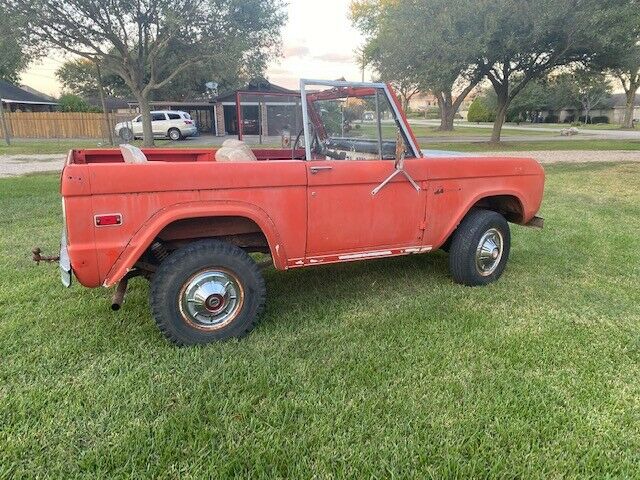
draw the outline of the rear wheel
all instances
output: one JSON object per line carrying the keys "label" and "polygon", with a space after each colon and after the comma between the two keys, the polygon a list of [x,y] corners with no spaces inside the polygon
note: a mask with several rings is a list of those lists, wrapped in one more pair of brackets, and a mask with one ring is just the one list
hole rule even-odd
{"label": "rear wheel", "polygon": [[150,293],[153,316],[159,328],[170,341],[178,345],[194,345],[243,336],[253,329],[264,306],[266,293],[264,281],[257,265],[244,251],[230,244],[213,240],[207,240],[190,244],[174,252],[161,264],[153,278]]}
{"label": "rear wheel", "polygon": [[168,134],[169,138],[173,141],[177,141],[182,139],[182,135],[179,129],[175,128],[171,128],[168,132]]}
{"label": "rear wheel", "polygon": [[119,135],[122,140],[126,142],[132,141],[134,137],[132,130],[127,127],[125,127],[120,130]]}
{"label": "rear wheel", "polygon": [[503,273],[507,263],[510,251],[510,231],[508,223],[504,217],[496,212],[474,208],[463,220],[454,234],[450,247],[449,258],[450,272],[455,282],[470,286],[481,286],[497,281]]}

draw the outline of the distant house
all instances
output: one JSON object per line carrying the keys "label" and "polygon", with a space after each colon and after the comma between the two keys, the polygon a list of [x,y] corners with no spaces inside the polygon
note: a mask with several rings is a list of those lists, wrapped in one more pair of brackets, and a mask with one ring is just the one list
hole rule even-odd
{"label": "distant house", "polygon": [[[124,114],[128,114],[132,112],[131,104],[131,100],[123,99],[116,97],[110,96],[106,96],[105,99],[106,108],[109,113]],[[100,97],[85,97],[84,100],[91,106],[102,110],[102,103]]]}
{"label": "distant house", "polygon": [[[436,96],[429,92],[424,93],[420,92],[412,97],[409,103],[409,108],[411,111],[418,112],[427,113],[431,111],[437,111],[439,108],[438,100]],[[473,101],[481,92],[480,88],[476,88],[469,93],[462,103],[458,111],[458,113],[461,117],[466,119],[469,107]]]}
{"label": "distant house", "polygon": [[[298,96],[300,92],[287,89],[271,83],[264,79],[256,79],[241,89],[222,94],[215,99],[216,107],[218,134],[238,135],[238,117],[237,100],[240,99],[243,128],[243,133],[247,135],[259,135],[260,128],[265,136],[279,136],[282,129],[290,126],[282,124],[292,117],[287,111],[297,105],[292,96]],[[260,103],[254,93],[260,93]]]}
{"label": "distant house", "polygon": [[[237,90],[226,92],[212,99],[203,98],[190,100],[177,101],[167,100],[150,102],[151,110],[178,110],[188,112],[196,122],[200,132],[221,136],[238,134],[238,110],[236,102],[240,98],[243,129],[244,135],[258,135],[261,130],[267,136],[280,135],[280,131],[286,127],[283,119],[287,117],[285,110],[295,107],[296,103],[286,94],[299,95],[299,92],[291,90],[272,84],[263,78],[249,82],[246,86]],[[261,97],[263,104],[259,105],[253,93],[273,94]],[[138,102],[129,102],[129,106],[133,109],[138,110]]]}
{"label": "distant house", "polygon": [[6,81],[0,80],[0,99],[2,106],[6,111],[15,112],[51,112],[57,109],[58,104],[50,98],[36,94],[28,90],[17,86]]}
{"label": "distant house", "polygon": [[[604,117],[608,118],[610,124],[623,124],[626,108],[626,95],[622,93],[613,94],[613,95],[604,102],[603,108],[591,110],[590,115],[591,118],[600,117]],[[557,117],[557,120],[562,123],[569,123],[575,121],[580,117],[584,115],[584,111],[577,109],[562,109],[564,110],[553,112],[547,111],[541,113],[545,118],[549,116]],[[640,122],[640,94],[637,94],[635,100],[634,119]]]}

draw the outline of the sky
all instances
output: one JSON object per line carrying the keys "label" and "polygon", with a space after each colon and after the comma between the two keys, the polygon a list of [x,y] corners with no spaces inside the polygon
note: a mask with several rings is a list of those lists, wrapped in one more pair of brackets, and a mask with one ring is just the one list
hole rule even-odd
{"label": "sky", "polygon": [[[288,8],[288,22],[283,29],[282,57],[272,62],[267,71],[267,78],[273,83],[289,88],[298,88],[300,78],[323,79],[335,80],[343,77],[348,80],[360,80],[362,75],[353,52],[364,42],[361,36],[351,24],[349,18],[349,8],[350,0],[290,0]],[[59,57],[51,56],[31,66],[21,77],[22,83],[49,95],[60,96],[61,88],[55,77],[55,72],[66,60],[61,54]],[[367,71],[366,80],[370,80],[370,75]]]}

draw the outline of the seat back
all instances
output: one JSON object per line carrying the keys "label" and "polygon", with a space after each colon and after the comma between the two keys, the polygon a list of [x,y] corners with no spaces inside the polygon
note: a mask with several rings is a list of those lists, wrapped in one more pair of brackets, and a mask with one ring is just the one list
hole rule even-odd
{"label": "seat back", "polygon": [[147,163],[148,160],[145,154],[138,148],[132,145],[127,144],[120,145],[120,150],[122,154],[125,163],[138,164]]}

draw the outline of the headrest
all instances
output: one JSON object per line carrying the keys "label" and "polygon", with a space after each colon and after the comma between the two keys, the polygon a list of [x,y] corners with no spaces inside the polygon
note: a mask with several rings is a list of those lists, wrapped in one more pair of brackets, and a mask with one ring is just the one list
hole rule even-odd
{"label": "headrest", "polygon": [[224,141],[222,147],[216,151],[216,161],[221,162],[241,162],[258,161],[255,155],[246,143],[242,141],[234,139],[229,139]]}
{"label": "headrest", "polygon": [[123,156],[125,163],[138,164],[146,163],[148,162],[147,158],[143,152],[138,148],[132,145],[128,144],[120,144],[120,150]]}

